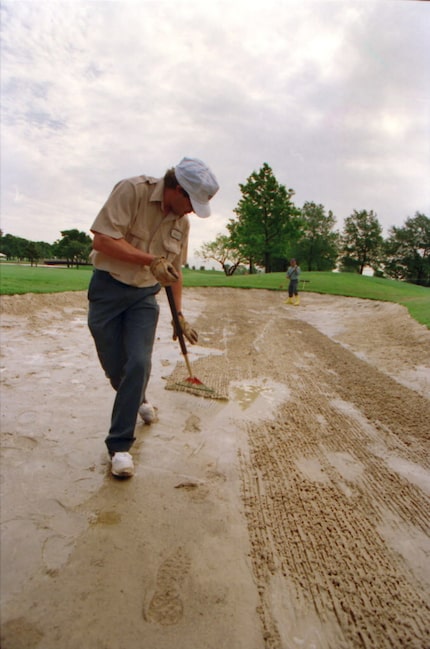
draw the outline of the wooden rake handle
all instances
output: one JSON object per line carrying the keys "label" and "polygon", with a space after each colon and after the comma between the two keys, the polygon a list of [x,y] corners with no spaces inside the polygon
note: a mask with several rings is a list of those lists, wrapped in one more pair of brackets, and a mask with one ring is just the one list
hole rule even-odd
{"label": "wooden rake handle", "polygon": [[188,359],[187,350],[182,329],[180,324],[178,312],[176,306],[174,299],[172,288],[171,286],[166,286],[165,288],[174,324],[177,336],[178,337],[182,353],[184,357],[190,377],[193,376],[190,364]]}

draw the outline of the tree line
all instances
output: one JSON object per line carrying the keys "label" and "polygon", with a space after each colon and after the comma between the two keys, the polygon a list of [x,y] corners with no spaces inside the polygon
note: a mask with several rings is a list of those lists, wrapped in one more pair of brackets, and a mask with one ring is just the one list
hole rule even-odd
{"label": "tree line", "polygon": [[[239,185],[242,196],[234,210],[235,216],[227,224],[228,234],[219,234],[214,241],[204,243],[197,254],[206,261],[214,261],[220,264],[226,275],[231,275],[241,269],[251,273],[263,270],[267,273],[286,270],[292,256],[299,260],[302,270],[325,271],[337,268],[342,271],[362,273],[365,267],[371,267],[376,275],[399,279],[430,287],[430,218],[418,211],[414,217],[408,217],[402,227],[391,227],[385,240],[377,216],[372,210],[355,210],[345,220],[342,232],[335,230],[336,220],[332,212],[319,203],[307,202],[300,208],[293,203],[294,189],[288,189],[277,181],[270,166],[265,162],[260,170],[251,174],[245,183]],[[42,260],[49,262],[61,261],[70,267],[87,264],[92,245],[90,236],[76,229],[61,231],[61,238],[52,244],[32,241],[0,232],[0,251],[9,260],[27,260],[36,265]]]}
{"label": "tree line", "polygon": [[402,227],[393,226],[385,240],[376,214],[371,210],[355,210],[345,220],[342,232],[335,230],[336,219],[331,211],[326,211],[323,205],[306,201],[301,209],[295,205],[292,199],[295,193],[293,189],[288,189],[277,181],[270,166],[265,162],[260,170],[251,174],[245,183],[239,185],[242,196],[234,210],[236,216],[227,223],[228,234],[219,234],[214,241],[204,243],[197,254],[206,261],[212,260],[220,264],[226,275],[230,275],[245,267],[250,274],[262,269],[267,273],[286,270],[292,257],[299,260],[302,270],[315,271],[325,271],[337,268],[344,272],[354,272],[362,274],[365,267],[371,267],[376,275],[399,279],[430,287],[430,218],[418,211],[414,217],[408,217]]}
{"label": "tree line", "polygon": [[61,231],[61,238],[52,244],[41,241],[35,242],[8,234],[3,235],[0,230],[0,252],[6,256],[7,260],[29,261],[32,265],[37,265],[40,261],[53,262],[60,262],[70,267],[88,264],[89,255],[92,247],[92,238],[84,232],[75,229]]}

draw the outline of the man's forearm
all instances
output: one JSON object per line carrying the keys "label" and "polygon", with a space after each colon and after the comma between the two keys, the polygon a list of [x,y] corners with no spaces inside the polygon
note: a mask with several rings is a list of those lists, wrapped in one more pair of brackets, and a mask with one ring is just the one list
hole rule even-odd
{"label": "man's forearm", "polygon": [[141,251],[128,242],[123,238],[117,239],[98,233],[94,233],[93,249],[98,251],[106,255],[122,261],[135,264],[140,266],[145,265],[149,266],[155,258],[152,254]]}

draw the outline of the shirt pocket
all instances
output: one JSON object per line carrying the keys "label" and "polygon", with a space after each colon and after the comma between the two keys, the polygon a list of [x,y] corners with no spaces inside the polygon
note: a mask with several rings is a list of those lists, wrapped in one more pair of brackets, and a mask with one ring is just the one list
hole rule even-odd
{"label": "shirt pocket", "polygon": [[126,241],[132,245],[137,248],[145,251],[148,249],[149,241],[149,233],[143,228],[138,229],[134,228],[128,231],[125,236]]}
{"label": "shirt pocket", "polygon": [[167,258],[171,261],[181,253],[183,241],[184,236],[182,231],[175,227],[171,227],[163,233],[163,246],[166,250]]}

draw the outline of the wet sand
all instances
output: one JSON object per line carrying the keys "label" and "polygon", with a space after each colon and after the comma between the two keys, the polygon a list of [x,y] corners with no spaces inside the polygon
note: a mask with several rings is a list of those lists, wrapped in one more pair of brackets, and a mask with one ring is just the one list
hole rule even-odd
{"label": "wet sand", "polygon": [[179,365],[187,375],[177,344],[171,341],[170,316],[164,294],[160,294],[161,309],[149,396],[158,409],[158,421],[149,427],[138,423],[133,451],[137,474],[127,482],[111,478],[104,445],[114,395],[100,368],[86,324],[86,293],[2,297],[1,480],[1,567],[2,649],[273,649],[416,649],[430,646],[429,499],[430,331],[413,321],[404,308],[393,304],[303,293],[301,307],[285,305],[285,293],[234,289],[185,289],[183,310],[200,333],[199,345],[188,350],[194,373],[208,384],[227,386],[229,401],[218,401],[164,388]]}

